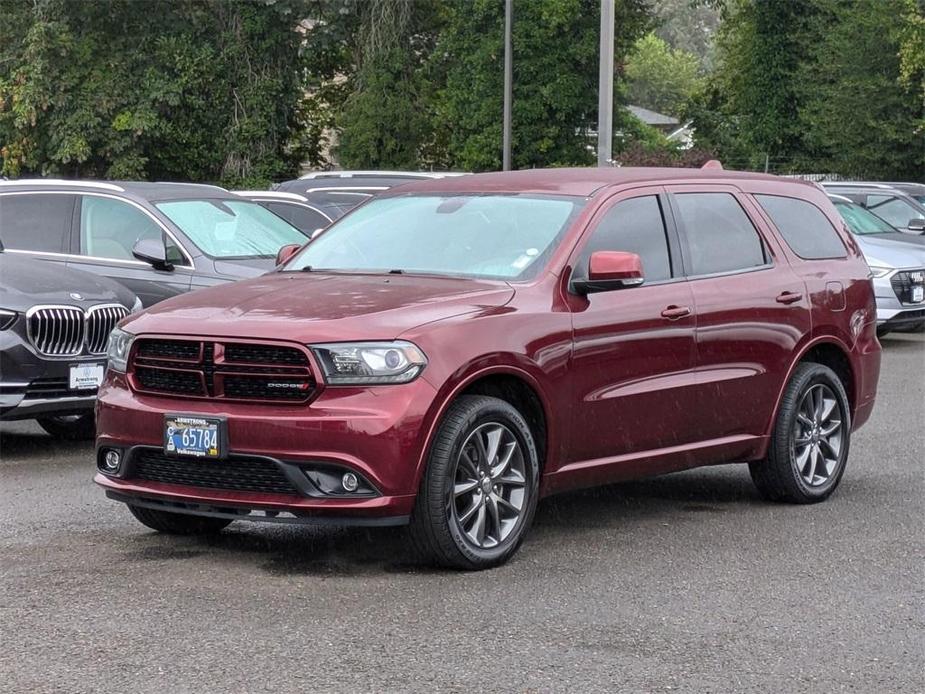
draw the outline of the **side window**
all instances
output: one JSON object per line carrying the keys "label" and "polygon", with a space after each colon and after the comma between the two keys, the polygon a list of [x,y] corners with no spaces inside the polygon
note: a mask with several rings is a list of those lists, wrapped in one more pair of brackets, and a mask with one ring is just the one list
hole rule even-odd
{"label": "side window", "polygon": [[594,229],[582,252],[575,270],[575,278],[586,278],[590,255],[597,251],[623,251],[635,253],[641,257],[645,282],[653,282],[672,278],[672,271],[665,225],[659,201],[656,196],[650,195],[621,201],[608,210]]}
{"label": "side window", "polygon": [[73,214],[76,196],[65,194],[13,194],[0,196],[0,238],[5,248],[38,252],[65,253],[69,251],[69,231]]}
{"label": "side window", "polygon": [[82,255],[123,260],[133,260],[132,249],[138,240],[149,238],[161,239],[163,233],[161,228],[147,215],[132,205],[112,198],[84,195],[81,201],[80,224],[80,251]]}
{"label": "side window", "polygon": [[842,258],[846,256],[846,250],[830,221],[815,205],[800,199],[770,195],[754,195],[758,202],[767,213],[778,230],[792,250],[802,259]]}
{"label": "side window", "polygon": [[329,220],[319,213],[307,207],[300,205],[277,202],[270,202],[265,205],[270,211],[279,216],[301,231],[309,235],[317,229],[326,227],[330,224]]}
{"label": "side window", "polygon": [[757,231],[734,196],[728,193],[681,193],[674,196],[686,235],[691,256],[690,275],[704,275],[742,270],[763,266],[767,261],[763,243]]}
{"label": "side window", "polygon": [[905,228],[911,219],[920,219],[924,216],[902,199],[888,195],[868,195],[865,207],[895,227]]}

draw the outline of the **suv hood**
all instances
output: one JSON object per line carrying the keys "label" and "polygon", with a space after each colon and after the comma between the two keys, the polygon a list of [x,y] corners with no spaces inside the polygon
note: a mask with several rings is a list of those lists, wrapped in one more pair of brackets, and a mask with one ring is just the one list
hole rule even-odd
{"label": "suv hood", "polygon": [[914,242],[910,242],[896,237],[904,237],[909,235],[897,234],[858,235],[854,237],[862,251],[869,265],[888,268],[914,268],[925,267],[925,247]]}
{"label": "suv hood", "polygon": [[[65,267],[61,264],[35,260],[18,254],[0,252],[0,308],[24,312],[33,306],[45,304],[59,304],[85,307],[101,303],[120,303],[131,310],[137,298],[132,292],[113,281],[90,273]],[[80,298],[71,295],[76,293]]]}
{"label": "suv hood", "polygon": [[128,320],[123,327],[134,333],[261,338],[304,342],[393,339],[416,326],[466,313],[502,307],[514,296],[514,290],[505,282],[403,275],[332,274],[290,272],[276,272],[256,278],[201,290],[169,299]]}

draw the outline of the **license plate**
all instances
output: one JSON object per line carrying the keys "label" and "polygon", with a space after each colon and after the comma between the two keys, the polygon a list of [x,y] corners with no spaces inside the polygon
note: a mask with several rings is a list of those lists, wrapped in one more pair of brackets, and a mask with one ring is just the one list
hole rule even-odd
{"label": "license plate", "polygon": [[913,286],[911,294],[911,303],[919,303],[925,301],[925,286]]}
{"label": "license plate", "polygon": [[225,448],[224,441],[224,420],[217,418],[211,418],[186,415],[166,415],[164,423],[164,449],[166,454],[216,459],[223,457]]}
{"label": "license plate", "polygon": [[70,365],[69,374],[69,388],[72,390],[85,390],[98,388],[103,381],[104,369],[104,364],[93,363],[91,364],[82,364]]}

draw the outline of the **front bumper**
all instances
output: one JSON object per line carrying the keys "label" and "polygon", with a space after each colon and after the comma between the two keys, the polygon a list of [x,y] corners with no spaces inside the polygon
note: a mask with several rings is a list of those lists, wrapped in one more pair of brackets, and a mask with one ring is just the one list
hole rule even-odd
{"label": "front bumper", "polygon": [[[223,517],[280,522],[328,522],[363,524],[401,524],[409,518],[416,494],[434,390],[423,378],[404,385],[373,388],[326,388],[308,405],[233,402],[148,395],[130,391],[122,375],[109,373],[100,391],[97,408],[98,452],[113,447],[123,452],[123,463],[115,474],[96,473],[95,481],[117,500],[207,515],[228,514]],[[288,488],[219,484],[205,476],[140,474],[133,460],[137,451],[163,451],[164,413],[175,413],[226,418],[229,460],[245,460],[268,466],[265,470],[283,479]],[[363,496],[325,495],[312,485],[305,471],[324,465],[358,474],[374,488],[375,494]],[[175,459],[170,465],[183,465],[183,459]]]}
{"label": "front bumper", "polygon": [[877,321],[878,327],[898,327],[904,325],[910,325],[925,321],[925,301],[914,304],[901,302],[890,280],[895,272],[885,277],[873,279],[877,308]]}

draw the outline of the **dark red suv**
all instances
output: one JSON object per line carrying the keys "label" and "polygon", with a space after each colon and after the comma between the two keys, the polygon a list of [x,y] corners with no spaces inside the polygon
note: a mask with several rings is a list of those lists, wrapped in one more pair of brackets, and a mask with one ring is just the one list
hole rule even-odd
{"label": "dark red suv", "polygon": [[471,569],[495,566],[510,557],[524,538],[539,498],[555,492],[706,465],[746,461],[759,491],[769,499],[800,503],[819,501],[832,494],[845,470],[850,434],[869,418],[874,402],[880,359],[874,300],[867,265],[825,194],[810,183],[707,169],[559,169],[478,175],[408,184],[375,198],[344,217],[300,250],[282,249],[288,259],[272,274],[171,299],[126,320],[111,336],[108,370],[98,403],[97,482],[150,528],[176,534],[216,532],[235,519],[380,525],[410,523],[414,544],[440,564]]}

